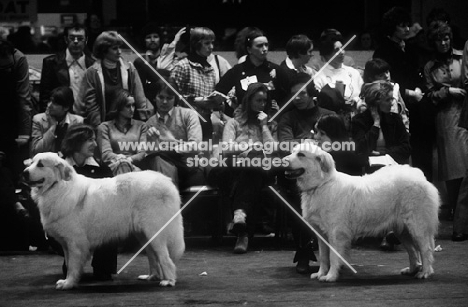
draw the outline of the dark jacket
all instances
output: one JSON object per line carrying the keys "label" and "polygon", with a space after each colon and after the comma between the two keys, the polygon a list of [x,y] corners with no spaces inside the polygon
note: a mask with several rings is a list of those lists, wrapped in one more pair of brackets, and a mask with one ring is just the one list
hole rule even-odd
{"label": "dark jacket", "polygon": [[[408,164],[411,150],[409,139],[409,135],[404,125],[400,115],[393,113],[388,113],[386,114],[381,114],[381,120],[380,124],[385,142],[385,145],[387,150],[386,154],[389,154],[398,164]],[[367,110],[353,117],[351,130],[353,139],[356,144],[356,150],[358,154],[362,154],[368,156],[375,150],[380,131],[377,127],[373,126],[374,122],[370,111],[368,108]]]}
{"label": "dark jacket", "polygon": [[[60,86],[70,86],[70,80],[69,71],[66,60],[66,51],[60,53],[48,56],[43,59],[43,63],[42,67],[40,87],[40,99],[39,103],[40,107],[40,112],[44,112],[46,108],[50,98],[52,90]],[[85,63],[87,69],[94,63],[94,59],[90,55],[85,53]]]}

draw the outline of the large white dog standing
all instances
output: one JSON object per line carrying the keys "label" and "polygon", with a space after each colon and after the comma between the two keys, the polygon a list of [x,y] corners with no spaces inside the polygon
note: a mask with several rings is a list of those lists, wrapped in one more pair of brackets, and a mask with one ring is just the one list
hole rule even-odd
{"label": "large white dog standing", "polygon": [[[38,205],[44,230],[62,245],[68,270],[66,279],[57,281],[56,288],[65,290],[75,287],[79,281],[83,268],[93,249],[103,243],[124,238],[134,232],[142,243],[146,243],[170,219],[175,215],[180,208],[181,200],[177,189],[169,178],[157,172],[147,171],[123,174],[113,178],[93,179],[80,175],[64,160],[53,153],[40,153],[33,158],[31,164],[24,172],[26,179],[32,187],[32,197]],[[150,269],[147,280],[159,280],[162,286],[174,286],[176,281],[176,268],[175,263],[182,255],[185,248],[183,233],[182,218],[179,214],[146,248]]]}
{"label": "large white dog standing", "polygon": [[[440,201],[438,190],[427,180],[419,169],[404,165],[387,166],[372,174],[361,177],[348,175],[336,171],[332,156],[309,142],[295,147],[291,155],[285,158],[289,163],[289,169],[286,173],[287,177],[297,179],[297,183],[302,192],[302,215],[341,255],[346,255],[353,238],[383,235],[388,231],[393,230],[409,254],[409,267],[401,270],[401,274],[413,275],[417,278],[426,278],[433,274],[433,262],[434,240],[438,227],[438,214]],[[333,282],[338,279],[341,261],[323,242],[319,241],[320,264],[319,271],[310,276],[321,281]]]}

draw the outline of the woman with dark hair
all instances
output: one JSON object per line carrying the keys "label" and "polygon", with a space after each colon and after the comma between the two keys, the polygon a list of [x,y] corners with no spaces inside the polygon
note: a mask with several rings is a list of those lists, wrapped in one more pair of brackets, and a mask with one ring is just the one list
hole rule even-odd
{"label": "woman with dark hair", "polygon": [[[244,43],[247,53],[246,60],[236,65],[224,75],[216,86],[216,90],[225,95],[235,86],[235,95],[238,102],[242,102],[245,94],[249,85],[253,83],[260,82],[268,85],[268,90],[269,99],[266,109],[268,112],[271,108],[274,113],[284,103],[289,93],[289,80],[286,72],[278,65],[267,60],[267,56],[269,49],[269,42],[263,31],[257,28],[253,28],[246,34]],[[226,108],[226,114],[233,117],[232,111]]]}
{"label": "woman with dark hair", "polygon": [[355,147],[349,136],[349,133],[341,116],[334,114],[327,114],[320,117],[315,126],[315,130],[314,139],[317,140],[320,146],[331,154],[334,160],[337,171],[346,173],[350,175],[359,176],[363,175],[364,171],[364,168],[368,166],[368,160],[366,156],[356,154]]}
{"label": "woman with dark hair", "polygon": [[[65,160],[75,169],[77,173],[92,178],[98,178],[113,177],[112,171],[107,166],[99,164],[94,158],[94,153],[97,146],[94,129],[90,126],[83,124],[77,124],[70,126],[62,143],[61,151]],[[99,280],[112,280],[111,274],[116,274],[117,262],[117,247],[114,245],[105,245],[97,248],[94,252],[92,263],[94,271],[94,277]]]}
{"label": "woman with dark hair", "polygon": [[[247,252],[249,236],[253,237],[255,226],[255,216],[254,212],[258,210],[257,206],[261,203],[261,196],[260,192],[268,177],[266,172],[262,168],[237,167],[237,165],[226,170],[220,174],[222,178],[218,178],[217,182],[223,194],[232,197],[232,206],[234,213],[232,232],[237,235],[237,241],[234,249],[234,253],[243,253]],[[227,122],[223,134],[223,142],[229,147],[228,151],[245,146],[249,147],[250,142],[263,144],[276,142],[276,128],[268,125],[268,115],[264,112],[268,99],[268,87],[262,83],[252,83],[248,88],[246,92],[241,105],[236,109],[234,117]],[[263,157],[263,151],[256,151],[250,147],[250,148],[239,155],[248,159],[257,156]]]}
{"label": "woman with dark hair", "polygon": [[124,89],[130,92],[135,99],[136,109],[136,117],[141,120],[146,121],[152,113],[152,106],[147,100],[137,71],[131,62],[125,62],[121,57],[121,46],[123,42],[116,31],[105,31],[98,36],[93,46],[93,54],[97,60],[92,66],[87,69],[82,84],[80,91],[81,95],[84,95],[81,100],[85,103],[86,111],[87,123],[96,126],[102,122],[108,120],[107,115],[108,111],[112,107],[113,96],[117,90]]}
{"label": "woman with dark hair", "polygon": [[135,108],[135,99],[128,91],[121,89],[118,90],[112,103],[111,111],[108,116],[109,120],[99,125],[97,139],[103,163],[109,166],[114,175],[141,170],[141,164],[145,156],[145,147],[140,145],[146,142],[146,137],[147,127],[144,122],[133,119]]}
{"label": "woman with dark hair", "polygon": [[[428,30],[428,40],[435,51],[434,58],[426,64],[424,71],[427,89],[427,97],[435,106],[437,111],[436,120],[436,140],[438,151],[438,176],[439,180],[445,181],[448,197],[448,204],[453,210],[456,206],[461,184],[468,168],[468,131],[458,126],[464,99],[467,94],[462,82],[462,52],[452,48],[452,33],[451,28],[447,23],[440,21],[433,21]],[[454,233],[454,239],[462,234]]]}

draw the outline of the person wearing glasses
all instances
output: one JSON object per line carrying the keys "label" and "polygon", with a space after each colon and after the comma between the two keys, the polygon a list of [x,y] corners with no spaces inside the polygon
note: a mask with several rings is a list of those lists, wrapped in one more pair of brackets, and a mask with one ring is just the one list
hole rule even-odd
{"label": "person wearing glasses", "polygon": [[67,48],[63,51],[56,54],[45,57],[43,62],[40,85],[40,111],[45,112],[53,90],[54,89],[61,86],[68,86],[72,89],[74,98],[73,112],[79,115],[83,115],[84,110],[83,105],[79,98],[79,91],[82,80],[85,74],[86,69],[94,63],[94,60],[86,47],[87,33],[85,26],[80,24],[75,24],[64,29],[65,35],[64,35]]}

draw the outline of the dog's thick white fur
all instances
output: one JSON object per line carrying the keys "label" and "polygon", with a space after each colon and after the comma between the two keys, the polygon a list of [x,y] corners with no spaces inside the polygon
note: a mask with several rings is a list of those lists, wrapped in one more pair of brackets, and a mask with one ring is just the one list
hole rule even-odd
{"label": "dog's thick white fur", "polygon": [[[85,264],[94,248],[103,243],[124,238],[134,232],[143,245],[166,224],[180,209],[181,200],[177,189],[169,178],[159,173],[151,171],[134,172],[120,175],[113,178],[93,179],[77,174],[73,167],[55,153],[40,153],[33,158],[31,165],[27,167],[24,174],[32,187],[32,198],[37,202],[45,232],[54,238],[62,245],[68,270],[66,279],[57,281],[55,288],[65,290],[77,286]],[[146,247],[150,270],[147,280],[160,280],[160,286],[174,286],[176,281],[176,263],[183,254],[185,247],[183,232],[182,218],[180,214]]]}
{"label": "dog's thick white fur", "polygon": [[[348,175],[336,171],[334,161],[331,155],[312,143],[305,143],[295,147],[290,155],[285,158],[289,163],[289,169],[285,174],[290,178],[296,178],[298,186],[302,192],[302,216],[345,258],[353,238],[383,235],[387,232],[393,230],[409,254],[409,267],[402,269],[400,274],[413,275],[417,278],[426,278],[433,274],[434,237],[438,229],[438,216],[440,201],[438,190],[428,181],[420,170],[406,165],[387,166],[371,174],[361,177]],[[320,266],[318,271],[310,276],[321,281],[333,282],[338,279],[341,260],[319,239],[319,256]]]}

